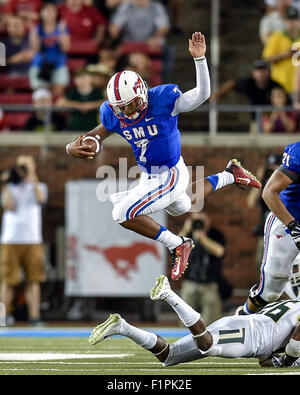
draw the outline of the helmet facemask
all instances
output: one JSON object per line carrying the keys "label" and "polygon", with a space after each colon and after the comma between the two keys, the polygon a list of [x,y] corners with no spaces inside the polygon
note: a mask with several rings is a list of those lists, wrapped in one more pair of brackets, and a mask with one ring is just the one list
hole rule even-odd
{"label": "helmet facemask", "polygon": [[[109,104],[117,118],[121,120],[125,123],[126,120],[135,121],[140,120],[146,113],[148,106],[148,100],[147,85],[137,73],[128,70],[118,73],[112,77],[108,84],[107,93]],[[136,103],[136,109],[132,114],[127,115],[122,112],[122,107],[129,105],[134,102]]]}
{"label": "helmet facemask", "polygon": [[[130,101],[125,104],[115,104],[109,103],[109,105],[112,109],[113,110],[115,115],[121,120],[135,120],[140,117],[145,109],[147,108],[148,104],[148,103],[144,101],[141,97],[135,97]],[[136,104],[136,111],[129,115],[125,115],[122,111],[121,108],[130,104],[132,103],[135,102]]]}

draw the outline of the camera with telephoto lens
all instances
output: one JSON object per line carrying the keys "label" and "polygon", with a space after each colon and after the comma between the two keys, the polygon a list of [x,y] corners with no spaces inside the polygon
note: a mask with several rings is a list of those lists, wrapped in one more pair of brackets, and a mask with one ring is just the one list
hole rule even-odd
{"label": "camera with telephoto lens", "polygon": [[14,167],[10,169],[8,178],[7,178],[6,182],[9,183],[18,184],[22,182],[26,176],[28,172],[27,167],[23,165],[15,165]]}
{"label": "camera with telephoto lens", "polygon": [[192,228],[193,232],[195,230],[203,230],[204,228],[204,222],[200,219],[196,219],[198,220],[194,220],[192,224]]}

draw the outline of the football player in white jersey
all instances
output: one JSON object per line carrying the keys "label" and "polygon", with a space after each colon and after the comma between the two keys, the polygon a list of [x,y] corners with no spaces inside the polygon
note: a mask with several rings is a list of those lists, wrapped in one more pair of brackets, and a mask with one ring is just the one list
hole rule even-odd
{"label": "football player in white jersey", "polygon": [[[138,328],[131,325],[118,314],[111,314],[107,320],[93,329],[89,342],[94,345],[113,335],[122,335],[131,339],[144,348],[148,350],[162,362],[164,367],[212,356],[228,358],[259,358],[260,365],[264,367],[278,367],[299,366],[300,348],[300,300],[287,300],[271,303],[255,314],[245,316],[230,316],[221,318],[207,327],[202,319],[201,314],[197,312],[177,295],[171,288],[166,276],[162,275],[156,279],[156,283],[150,293],[151,300],[163,300],[170,304],[181,320],[192,333],[169,345],[164,339],[153,333]],[[285,351],[282,356],[275,354],[281,350]]]}

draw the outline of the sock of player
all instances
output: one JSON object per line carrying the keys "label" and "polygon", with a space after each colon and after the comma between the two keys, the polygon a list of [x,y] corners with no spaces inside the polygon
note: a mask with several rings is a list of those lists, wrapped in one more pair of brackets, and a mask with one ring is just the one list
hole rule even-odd
{"label": "sock of player", "polygon": [[214,191],[216,191],[226,186],[234,183],[235,182],[233,174],[225,170],[223,172],[219,173],[206,177],[207,180],[212,184]]}
{"label": "sock of player", "polygon": [[161,226],[159,231],[155,237],[155,239],[171,250],[172,250],[181,244],[182,244],[182,239],[181,237],[174,234],[162,226]]}
{"label": "sock of player", "polygon": [[122,323],[119,331],[120,335],[125,336],[131,339],[140,346],[148,350],[152,349],[155,346],[157,342],[157,335],[153,333],[149,332],[133,326],[123,319],[122,318]]}
{"label": "sock of player", "polygon": [[247,301],[246,301],[243,306],[242,310],[244,314],[248,315],[251,314],[251,310],[250,312],[248,306]]}
{"label": "sock of player", "polygon": [[180,319],[186,327],[190,327],[196,323],[200,318],[201,314],[197,312],[174,292],[175,291],[170,290],[165,300],[166,301],[167,301],[177,314]]}

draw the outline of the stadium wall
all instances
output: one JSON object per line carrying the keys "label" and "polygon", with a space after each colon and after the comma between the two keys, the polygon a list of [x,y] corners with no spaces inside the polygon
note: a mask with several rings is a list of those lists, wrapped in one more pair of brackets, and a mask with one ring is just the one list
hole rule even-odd
{"label": "stadium wall", "polygon": [[[113,136],[105,145],[106,149],[102,155],[94,161],[75,159],[68,156],[65,151],[65,144],[73,140],[78,134],[67,133],[58,135],[52,134],[39,135],[26,133],[0,135],[1,166],[0,171],[10,168],[18,155],[25,154],[33,155],[37,161],[38,173],[41,181],[46,182],[49,188],[49,201],[44,211],[44,236],[47,243],[56,244],[56,230],[64,226],[64,211],[65,185],[66,181],[87,178],[95,178],[97,169],[102,165],[111,165],[118,171],[118,157],[128,158],[128,167],[135,166],[135,161],[129,145],[117,136]],[[252,235],[252,231],[259,219],[259,208],[249,209],[246,202],[247,192],[233,186],[219,191],[208,197],[204,209],[212,217],[212,225],[223,231],[227,241],[227,250],[224,267],[224,274],[234,287],[240,289],[248,289],[257,279],[257,270],[255,262],[255,254],[257,238]],[[212,138],[205,134],[183,133],[182,138],[182,154],[187,165],[191,166],[204,165],[205,176],[222,171],[230,158],[238,158],[250,170],[255,173],[258,167],[264,164],[265,158],[271,154],[281,154],[284,146],[298,140],[297,135],[287,136],[251,136],[243,134],[227,135],[223,134]],[[179,217],[169,217],[169,228],[174,232],[178,232],[183,223],[185,216]],[[176,286],[181,286],[177,281]]]}

